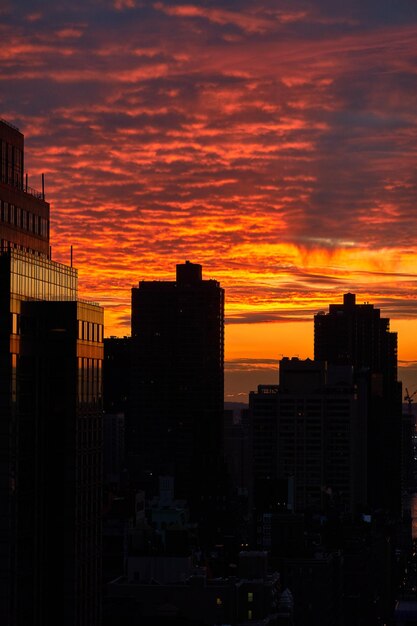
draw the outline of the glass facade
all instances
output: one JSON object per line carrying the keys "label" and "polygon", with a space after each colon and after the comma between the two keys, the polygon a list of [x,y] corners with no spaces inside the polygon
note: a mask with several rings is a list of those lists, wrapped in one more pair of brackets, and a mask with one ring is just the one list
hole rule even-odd
{"label": "glass facade", "polygon": [[103,351],[103,311],[101,307],[85,303],[78,302],[77,307],[77,374],[78,378],[77,389],[77,401],[78,407],[102,407],[102,373]]}
{"label": "glass facade", "polygon": [[53,301],[77,300],[77,270],[40,256],[36,256],[13,249],[10,253],[10,291],[13,296],[30,299]]}

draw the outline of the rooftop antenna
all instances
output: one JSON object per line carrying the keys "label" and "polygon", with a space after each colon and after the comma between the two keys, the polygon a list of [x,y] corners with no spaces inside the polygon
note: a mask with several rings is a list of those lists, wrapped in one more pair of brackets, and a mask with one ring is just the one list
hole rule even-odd
{"label": "rooftop antenna", "polygon": [[70,266],[72,269],[73,265],[73,247],[71,244],[70,249]]}
{"label": "rooftop antenna", "polygon": [[45,200],[45,182],[44,173],[42,173],[42,199]]}

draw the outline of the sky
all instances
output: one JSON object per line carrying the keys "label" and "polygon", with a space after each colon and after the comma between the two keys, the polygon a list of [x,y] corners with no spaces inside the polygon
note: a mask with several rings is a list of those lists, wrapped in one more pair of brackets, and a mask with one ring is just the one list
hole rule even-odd
{"label": "sky", "polygon": [[226,291],[226,400],[246,400],[248,390],[277,379],[277,361],[284,356],[313,357],[313,315],[350,291],[357,293],[357,302],[374,302],[391,321],[391,330],[398,331],[400,376],[411,392],[417,388],[417,262],[415,258],[417,181],[417,3],[413,0],[210,0],[200,2],[120,0],[0,0],[0,79],[0,116],[18,126],[25,136],[26,160],[30,186],[40,187],[41,172],[45,172],[47,200],[51,203],[51,234],[53,258],[68,264],[73,244],[75,265],[79,268],[80,294],[106,306],[106,335],[129,335],[131,287],[144,279],[175,279],[175,264],[188,260],[202,264],[204,277],[219,280]]}

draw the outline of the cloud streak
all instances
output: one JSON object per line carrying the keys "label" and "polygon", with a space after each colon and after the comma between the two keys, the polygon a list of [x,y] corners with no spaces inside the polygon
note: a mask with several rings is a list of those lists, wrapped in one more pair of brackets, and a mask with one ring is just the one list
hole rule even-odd
{"label": "cloud streak", "polygon": [[52,209],[53,254],[57,260],[68,261],[71,243],[84,292],[107,306],[108,333],[127,333],[130,287],[140,279],[173,278],[174,264],[187,258],[204,264],[205,275],[220,280],[227,290],[227,313],[229,325],[304,322],[346,290],[359,291],[362,298],[384,307],[384,313],[400,320],[416,316],[415,208],[417,199],[416,149],[417,109],[417,75],[415,71],[417,20],[416,3],[362,0],[344,6],[327,0],[287,2],[241,2],[238,12],[233,2],[143,2],[131,0],[50,3],[23,1],[18,11],[11,3],[3,8],[0,36],[9,44],[0,51],[0,115],[21,127],[26,139],[28,167],[32,184],[45,172]]}

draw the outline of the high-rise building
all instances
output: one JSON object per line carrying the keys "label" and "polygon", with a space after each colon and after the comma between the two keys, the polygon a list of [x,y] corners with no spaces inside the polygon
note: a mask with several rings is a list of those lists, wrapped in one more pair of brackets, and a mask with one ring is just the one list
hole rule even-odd
{"label": "high-rise building", "polygon": [[397,333],[390,332],[389,319],[381,317],[381,311],[369,303],[357,304],[355,294],[346,293],[342,304],[330,304],[328,313],[321,312],[315,316],[314,333],[314,343],[315,359],[335,364],[349,365],[354,367],[355,382],[366,381],[366,385],[361,383],[362,401],[367,403],[366,426],[368,502],[373,509],[381,508],[393,512],[399,512],[401,496],[400,476],[401,422],[401,384],[397,379]]}
{"label": "high-rise building", "polygon": [[29,188],[23,180],[23,136],[16,128],[0,121],[1,162],[0,197],[0,317],[2,321],[0,335],[0,622],[12,626],[42,626],[53,623],[69,626],[98,626],[100,619],[101,502],[103,311],[97,304],[79,301],[77,295],[77,270],[50,260],[49,233],[49,206],[42,193]]}
{"label": "high-rise building", "polygon": [[198,508],[198,503],[214,493],[222,456],[224,341],[224,291],[216,280],[202,280],[202,266],[188,262],[177,265],[176,281],[142,281],[132,292],[132,393],[127,432],[127,442],[132,476],[150,492],[156,490],[158,476],[170,475],[175,477],[176,497],[188,499],[192,509]]}

